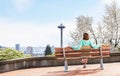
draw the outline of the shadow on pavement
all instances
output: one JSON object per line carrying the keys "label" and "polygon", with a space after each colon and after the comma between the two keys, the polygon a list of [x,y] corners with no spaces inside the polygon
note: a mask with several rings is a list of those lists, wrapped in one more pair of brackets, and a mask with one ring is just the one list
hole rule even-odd
{"label": "shadow on pavement", "polygon": [[60,71],[48,72],[47,75],[41,75],[44,76],[68,76],[81,75],[86,75],[96,73],[101,71],[103,71],[99,68],[95,69],[79,69],[68,71],[69,72]]}

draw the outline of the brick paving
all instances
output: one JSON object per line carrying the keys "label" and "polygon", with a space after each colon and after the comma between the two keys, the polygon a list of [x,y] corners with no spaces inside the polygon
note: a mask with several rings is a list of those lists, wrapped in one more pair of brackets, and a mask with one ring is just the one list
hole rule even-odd
{"label": "brick paving", "polygon": [[69,66],[69,70],[68,72],[64,72],[64,66],[48,67],[40,67],[36,68],[22,69],[8,72],[2,73],[0,73],[0,76],[120,76],[120,62],[115,62],[117,63],[105,63],[104,66],[104,70],[101,70],[100,68],[100,64],[89,64],[88,63],[87,68],[82,68],[82,65],[75,65]]}

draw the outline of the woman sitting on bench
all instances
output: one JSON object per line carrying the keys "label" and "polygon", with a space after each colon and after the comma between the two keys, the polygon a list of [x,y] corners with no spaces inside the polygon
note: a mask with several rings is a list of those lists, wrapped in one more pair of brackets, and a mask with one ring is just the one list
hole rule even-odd
{"label": "woman sitting on bench", "polygon": [[[93,48],[96,49],[100,47],[100,45],[97,45],[93,44],[91,40],[89,40],[89,36],[88,33],[84,33],[83,35],[83,39],[78,42],[80,43],[76,46],[67,46],[70,48],[74,49],[74,50],[87,49]],[[83,69],[84,68],[86,68],[86,63],[87,65],[88,59],[87,58],[83,58],[81,62],[84,63]]]}

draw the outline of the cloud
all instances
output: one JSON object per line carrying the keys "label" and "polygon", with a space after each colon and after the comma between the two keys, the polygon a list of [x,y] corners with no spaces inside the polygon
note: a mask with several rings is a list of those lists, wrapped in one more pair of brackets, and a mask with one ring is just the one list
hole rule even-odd
{"label": "cloud", "polygon": [[[56,27],[58,27],[60,23],[59,22],[53,23],[40,24],[40,23],[38,24],[30,22],[23,22],[17,21],[13,21],[9,19],[4,18],[0,18],[0,25],[2,25],[0,29],[0,36],[1,34],[0,40],[1,38],[0,43],[0,45],[7,46],[13,46],[17,43],[20,43],[22,47],[23,46],[46,46],[48,44],[56,46],[59,46],[60,44],[60,30]],[[63,30],[64,37],[63,39],[64,41],[64,45],[67,45],[70,38],[69,37],[69,30],[73,28],[74,22],[75,21],[65,21],[64,20],[63,25],[67,27]]]}
{"label": "cloud", "polygon": [[18,12],[22,12],[27,9],[34,4],[35,0],[11,0],[12,2],[12,3]]}
{"label": "cloud", "polygon": [[104,2],[102,3],[108,4],[112,2],[112,0],[101,0]]}
{"label": "cloud", "polygon": [[110,4],[114,1],[117,1],[115,2],[120,3],[120,0],[100,0],[105,4]]}

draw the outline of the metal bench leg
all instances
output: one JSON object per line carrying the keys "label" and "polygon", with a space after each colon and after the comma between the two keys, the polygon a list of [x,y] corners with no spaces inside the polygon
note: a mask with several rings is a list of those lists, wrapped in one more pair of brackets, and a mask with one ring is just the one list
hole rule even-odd
{"label": "metal bench leg", "polygon": [[102,52],[102,45],[100,48],[100,66],[102,70],[104,69],[103,65],[103,61]]}
{"label": "metal bench leg", "polygon": [[103,63],[103,58],[101,58],[100,61],[100,66],[102,70],[104,70]]}
{"label": "metal bench leg", "polygon": [[64,71],[67,72],[68,70],[68,65],[67,60],[65,54],[65,50],[63,50],[64,62],[64,67],[65,67]]}
{"label": "metal bench leg", "polygon": [[64,70],[66,73],[68,70],[68,64],[66,59],[64,62],[65,69]]}

